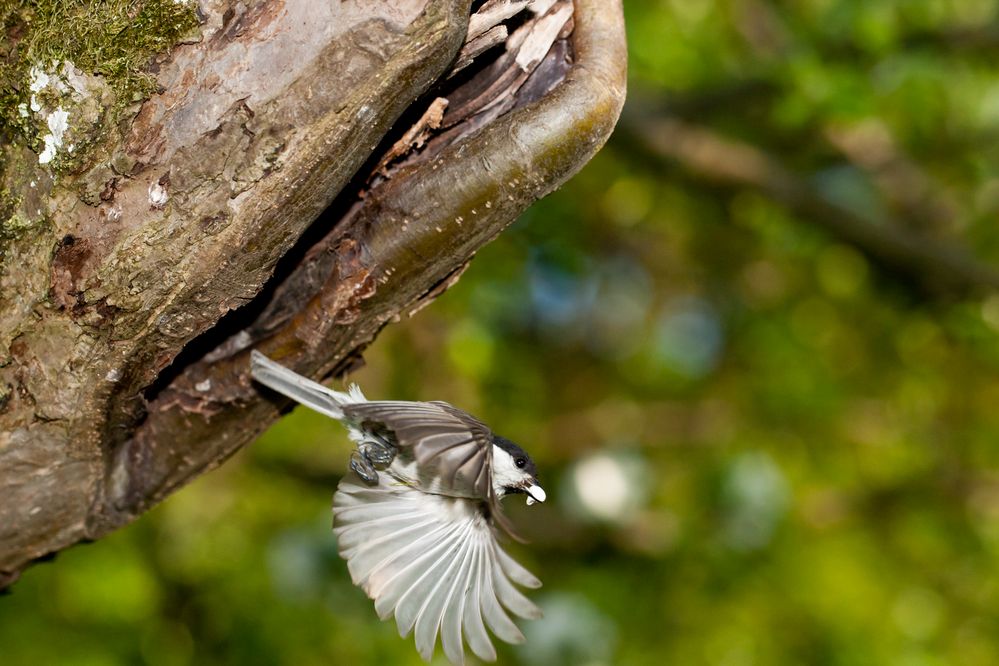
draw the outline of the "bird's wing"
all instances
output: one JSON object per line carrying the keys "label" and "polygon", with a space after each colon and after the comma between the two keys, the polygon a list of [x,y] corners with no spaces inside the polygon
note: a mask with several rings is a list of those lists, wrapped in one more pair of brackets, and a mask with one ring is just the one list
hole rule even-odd
{"label": "bird's wing", "polygon": [[380,474],[377,486],[367,486],[353,474],[343,478],[334,497],[334,531],[337,536],[340,555],[347,561],[352,580],[375,602],[376,611],[383,620],[394,614],[401,637],[414,630],[416,647],[423,658],[430,661],[439,632],[444,653],[453,664],[464,663],[463,637],[474,654],[490,662],[497,656],[486,630],[487,625],[498,638],[510,643],[521,643],[525,638],[506,612],[530,619],[541,617],[540,609],[517,590],[513,583],[530,588],[540,587],[540,581],[506,554],[497,542],[482,501],[428,494],[396,481],[388,474]]}
{"label": "bird's wing", "polygon": [[359,424],[380,424],[392,431],[399,447],[410,452],[423,473],[439,478],[445,487],[465,489],[480,498],[489,499],[491,504],[495,503],[491,481],[492,449],[491,433],[487,426],[470,415],[446,403],[438,402],[373,401],[343,406],[345,417]]}
{"label": "bird's wing", "polygon": [[309,379],[275,362],[254,349],[251,353],[251,374],[254,380],[316,411],[336,419],[343,418],[342,406],[358,399],[364,399],[356,387],[352,387],[350,393],[335,391]]}

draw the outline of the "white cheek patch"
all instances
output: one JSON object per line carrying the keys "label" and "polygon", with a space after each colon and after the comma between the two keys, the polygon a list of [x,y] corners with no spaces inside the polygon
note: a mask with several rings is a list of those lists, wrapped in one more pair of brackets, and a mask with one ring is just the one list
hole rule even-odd
{"label": "white cheek patch", "polygon": [[535,483],[532,475],[517,467],[514,458],[506,451],[499,447],[494,446],[493,453],[493,487],[498,497],[503,497],[505,488],[518,488],[527,494],[527,506],[546,501],[546,493],[540,486]]}
{"label": "white cheek patch", "polygon": [[493,453],[492,469],[494,485],[499,487],[515,485],[521,481],[522,473],[515,466],[512,458],[506,451],[494,446]]}
{"label": "white cheek patch", "polygon": [[500,447],[494,446],[492,469],[494,490],[499,498],[503,496],[503,489],[507,487],[524,488],[532,482],[531,476],[516,466],[513,457]]}

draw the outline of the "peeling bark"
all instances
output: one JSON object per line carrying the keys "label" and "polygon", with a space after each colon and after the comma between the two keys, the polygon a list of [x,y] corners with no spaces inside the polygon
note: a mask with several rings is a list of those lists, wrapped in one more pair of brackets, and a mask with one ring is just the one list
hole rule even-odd
{"label": "peeling bark", "polygon": [[[248,380],[248,351],[255,347],[304,374],[319,378],[346,373],[383,326],[424,306],[455,281],[474,254],[534,201],[564,182],[604,143],[620,111],[625,84],[623,26],[617,0],[533,3],[534,13],[515,17],[504,47],[464,53],[483,58],[451,77],[461,46],[498,25],[477,18],[471,35],[468,3],[453,0],[330,4],[319,21],[306,1],[239,3],[203,3],[206,19],[200,42],[178,46],[154,66],[162,92],[144,103],[115,146],[86,170],[54,178],[25,147],[5,147],[21,167],[6,169],[6,187],[25,193],[19,206],[47,211],[45,225],[8,243],[0,274],[0,577],[10,580],[31,560],[85,539],[95,539],[128,522],[194,477],[217,466],[270,425],[280,410]],[[399,140],[439,97],[450,99],[446,113],[418,127],[419,142]],[[537,46],[549,40],[540,55],[516,49],[515,38]]]}

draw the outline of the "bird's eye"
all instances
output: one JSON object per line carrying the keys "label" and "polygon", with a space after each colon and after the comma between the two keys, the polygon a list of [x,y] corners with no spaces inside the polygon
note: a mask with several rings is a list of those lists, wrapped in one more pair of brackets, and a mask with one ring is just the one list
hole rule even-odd
{"label": "bird's eye", "polygon": [[525,467],[527,462],[525,458],[521,457],[515,459],[515,464],[517,468],[521,468],[521,469]]}

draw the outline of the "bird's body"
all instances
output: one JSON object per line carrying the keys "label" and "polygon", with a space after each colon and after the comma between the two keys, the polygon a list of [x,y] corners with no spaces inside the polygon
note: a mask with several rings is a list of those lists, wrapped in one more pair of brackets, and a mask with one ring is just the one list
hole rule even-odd
{"label": "bird's body", "polygon": [[445,654],[453,663],[463,663],[462,634],[473,652],[485,660],[495,660],[495,651],[485,630],[486,624],[500,639],[517,644],[524,638],[505,610],[526,618],[540,617],[540,610],[513,586],[539,587],[541,582],[506,555],[496,540],[495,525],[511,531],[498,503],[506,494],[525,493],[529,504],[546,499],[530,457],[517,444],[496,435],[478,419],[444,402],[368,401],[355,385],[346,392],[330,390],[253,351],[251,372],[255,380],[309,407],[343,422],[357,447],[349,465],[356,475],[345,476],[334,496],[334,531],[353,580],[373,599],[380,619],[394,614],[402,637],[414,630],[418,651],[427,660],[432,656],[438,632]]}

